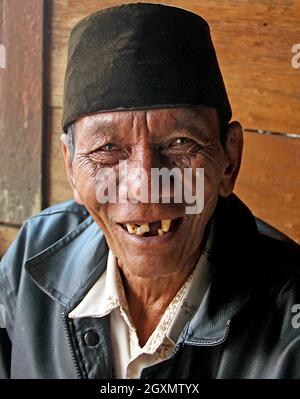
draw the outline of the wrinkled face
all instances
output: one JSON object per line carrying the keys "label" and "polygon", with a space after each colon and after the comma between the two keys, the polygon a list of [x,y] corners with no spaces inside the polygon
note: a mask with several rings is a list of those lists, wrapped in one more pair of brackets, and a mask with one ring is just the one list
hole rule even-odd
{"label": "wrinkled face", "polygon": [[[109,246],[120,262],[132,273],[141,277],[166,276],[182,271],[196,262],[200,254],[200,247],[205,228],[214,211],[219,194],[225,197],[232,192],[235,180],[239,170],[242,148],[242,133],[240,125],[236,122],[229,125],[227,143],[225,149],[220,140],[220,128],[217,113],[213,108],[200,107],[196,109],[188,108],[158,109],[152,110],[111,112],[88,115],[77,120],[75,127],[75,152],[73,157],[69,154],[67,144],[63,146],[69,180],[73,188],[76,201],[84,205],[104,233]],[[186,214],[186,203],[130,203],[99,203],[96,195],[104,181],[99,173],[104,168],[118,177],[121,160],[127,161],[128,172],[134,168],[143,168],[151,177],[151,168],[191,168],[194,176],[196,168],[204,168],[204,210],[198,214]],[[136,193],[140,192],[141,180],[133,178],[130,181],[130,190]]]}

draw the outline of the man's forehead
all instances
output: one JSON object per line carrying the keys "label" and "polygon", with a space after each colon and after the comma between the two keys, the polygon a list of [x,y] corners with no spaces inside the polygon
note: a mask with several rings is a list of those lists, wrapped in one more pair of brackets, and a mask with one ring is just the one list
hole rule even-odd
{"label": "man's forehead", "polygon": [[216,109],[206,107],[192,108],[183,107],[181,108],[173,108],[150,110],[126,111],[107,112],[88,115],[77,120],[75,131],[76,139],[80,145],[89,146],[101,145],[107,142],[123,142],[129,144],[138,143],[142,136],[149,137],[153,143],[167,140],[188,134],[189,137],[196,140],[200,139],[202,143],[211,143],[219,138],[219,121]]}
{"label": "man's forehead", "polygon": [[84,116],[76,121],[76,126],[81,130],[93,132],[101,130],[114,131],[133,125],[141,125],[145,124],[149,126],[153,126],[157,127],[166,125],[176,129],[183,128],[187,124],[194,123],[202,125],[209,125],[217,120],[217,112],[215,109],[202,106],[197,107],[186,107],[140,110],[117,111],[109,112],[102,112]]}

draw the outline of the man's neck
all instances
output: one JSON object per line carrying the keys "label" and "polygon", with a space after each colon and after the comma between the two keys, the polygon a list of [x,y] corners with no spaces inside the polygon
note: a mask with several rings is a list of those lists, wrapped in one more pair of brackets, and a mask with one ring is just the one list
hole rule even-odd
{"label": "man's neck", "polygon": [[194,260],[185,267],[183,271],[166,276],[155,277],[141,277],[130,273],[128,269],[122,265],[119,267],[130,314],[133,323],[136,329],[139,340],[140,346],[144,346],[148,339],[154,331],[167,308],[197,264],[198,258]]}

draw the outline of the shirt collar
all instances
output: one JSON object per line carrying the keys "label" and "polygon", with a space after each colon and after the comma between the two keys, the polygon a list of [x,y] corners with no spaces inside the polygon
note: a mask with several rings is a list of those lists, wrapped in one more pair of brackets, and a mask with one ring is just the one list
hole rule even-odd
{"label": "shirt collar", "polygon": [[[148,340],[143,351],[144,353],[153,354],[166,338],[170,344],[174,346],[182,330],[187,322],[191,317],[198,307],[207,288],[209,279],[208,271],[201,257],[193,271],[171,302],[167,308],[155,330]],[[116,258],[111,251],[109,251],[107,265],[107,269],[82,300],[69,314],[69,318],[92,317],[102,317],[107,315],[115,309],[119,308],[121,314],[129,329],[134,329],[130,316],[122,282],[118,267]]]}
{"label": "shirt collar", "polygon": [[146,344],[145,353],[154,353],[166,339],[166,343],[175,347],[177,340],[188,321],[190,320],[200,305],[203,297],[209,285],[209,272],[205,265],[200,258],[195,268],[169,305],[162,317],[158,325]]}
{"label": "shirt collar", "polygon": [[127,312],[127,304],[125,300],[124,290],[122,284],[120,274],[118,271],[116,258],[113,254],[111,250],[109,250],[106,270],[88,292],[81,302],[69,313],[69,318],[90,317],[102,317],[108,315],[113,310],[119,307],[126,308]]}

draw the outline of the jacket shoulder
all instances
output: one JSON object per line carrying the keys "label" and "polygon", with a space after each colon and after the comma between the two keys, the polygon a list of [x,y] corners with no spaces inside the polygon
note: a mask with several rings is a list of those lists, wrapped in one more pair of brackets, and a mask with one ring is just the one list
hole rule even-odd
{"label": "jacket shoulder", "polygon": [[76,214],[79,216],[84,216],[88,215],[88,212],[84,206],[80,205],[73,200],[70,200],[55,204],[47,208],[46,208],[39,213],[28,219],[33,219],[38,218],[44,216],[48,216],[56,214]]}
{"label": "jacket shoulder", "polygon": [[57,241],[68,234],[86,219],[89,215],[85,207],[78,205],[74,200],[70,200],[52,206],[29,218],[22,226],[15,240],[9,248],[3,259],[4,260],[9,257],[16,256],[20,259],[28,259],[54,244]]}
{"label": "jacket shoulder", "polygon": [[290,239],[281,239],[275,238],[265,234],[260,233],[258,241],[259,241],[258,247],[259,253],[269,267],[274,272],[277,268],[279,272],[286,273],[296,276],[298,275],[300,278],[300,247],[297,243]]}
{"label": "jacket shoulder", "polygon": [[263,234],[259,234],[259,249],[256,256],[261,260],[258,263],[259,268],[256,272],[256,283],[260,286],[263,293],[269,298],[269,302],[273,304],[272,312],[276,314],[276,309],[282,315],[295,304],[300,304],[300,246],[292,240],[286,241],[267,236]]}
{"label": "jacket shoulder", "polygon": [[[73,199],[47,208],[38,214],[31,217],[23,224],[16,238],[7,251],[1,260],[0,265],[0,303],[6,303],[9,299],[12,304],[10,307],[13,308],[13,302],[17,294],[19,285],[26,261],[36,255],[50,247],[65,236],[69,234],[85,221],[90,216],[86,208],[77,204]],[[2,298],[5,294],[6,298]]]}

